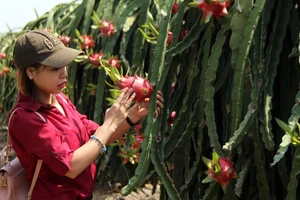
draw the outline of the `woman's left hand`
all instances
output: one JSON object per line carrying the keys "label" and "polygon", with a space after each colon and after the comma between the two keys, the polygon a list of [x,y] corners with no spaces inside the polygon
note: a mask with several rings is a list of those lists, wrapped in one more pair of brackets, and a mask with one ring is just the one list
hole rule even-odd
{"label": "woman's left hand", "polygon": [[[145,98],[144,100],[137,103],[131,108],[130,107],[129,115],[130,119],[135,123],[145,118],[149,113],[149,108],[150,100],[149,98]],[[163,109],[164,105],[163,106],[164,99],[161,91],[158,91],[156,97],[156,108],[154,113],[154,117],[156,117],[160,114],[162,109]]]}

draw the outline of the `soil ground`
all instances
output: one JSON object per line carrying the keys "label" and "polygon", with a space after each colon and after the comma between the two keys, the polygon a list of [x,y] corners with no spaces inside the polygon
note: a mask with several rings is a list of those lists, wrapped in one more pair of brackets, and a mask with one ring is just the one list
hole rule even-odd
{"label": "soil ground", "polygon": [[[159,200],[160,195],[160,191],[158,186],[156,189],[156,193],[152,194],[152,190],[153,188],[151,184],[146,184],[145,187],[138,189],[137,190],[132,192],[128,195],[124,196],[119,192],[117,187],[114,188],[109,186],[103,187],[98,184],[97,183],[93,194],[93,200]],[[2,150],[6,143],[6,139],[7,127],[0,127],[0,150]]]}
{"label": "soil ground", "polygon": [[144,188],[139,189],[136,191],[131,192],[130,194],[126,196],[122,196],[121,194],[117,192],[113,189],[107,188],[102,188],[98,185],[96,185],[95,191],[93,195],[93,199],[98,200],[159,200],[160,193],[158,187],[156,193],[152,194],[152,188],[153,188],[151,184],[146,184]]}

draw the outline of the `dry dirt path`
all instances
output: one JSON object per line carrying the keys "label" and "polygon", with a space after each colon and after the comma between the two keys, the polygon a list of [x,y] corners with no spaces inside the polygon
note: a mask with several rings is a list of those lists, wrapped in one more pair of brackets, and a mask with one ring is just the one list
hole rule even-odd
{"label": "dry dirt path", "polygon": [[128,195],[127,196],[123,196],[119,193],[114,191],[114,190],[102,188],[101,187],[96,185],[95,191],[93,195],[93,200],[159,200],[160,195],[160,191],[158,187],[155,192],[156,193],[152,194],[152,190],[153,188],[151,184],[146,184],[145,187],[142,188],[132,192]]}

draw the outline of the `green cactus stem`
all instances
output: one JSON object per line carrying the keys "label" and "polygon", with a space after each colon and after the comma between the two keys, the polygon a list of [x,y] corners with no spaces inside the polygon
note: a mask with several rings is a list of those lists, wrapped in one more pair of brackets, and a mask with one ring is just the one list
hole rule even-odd
{"label": "green cactus stem", "polygon": [[236,62],[236,69],[235,67],[233,86],[232,93],[231,122],[231,133],[234,133],[237,128],[242,116],[242,101],[244,82],[245,67],[247,60],[254,33],[263,9],[265,4],[265,0],[259,0],[255,2],[254,8],[250,14],[249,19],[244,31],[243,38],[240,44],[240,50]]}
{"label": "green cactus stem", "polygon": [[[264,122],[265,126],[264,127],[265,133],[263,136],[263,141],[268,141],[272,141],[273,136],[271,123],[272,119],[272,115],[271,113],[272,107],[273,89],[274,79],[277,73],[277,66],[279,62],[280,53],[281,53],[283,46],[282,42],[285,35],[289,20],[289,14],[292,7],[292,2],[288,1],[287,2],[279,1],[276,10],[276,16],[273,25],[273,30],[271,33],[269,46],[267,48],[266,64],[267,69],[267,73],[265,78],[266,82],[265,87],[266,93],[264,97],[265,106],[264,111]],[[265,142],[265,144],[270,144],[267,142]]]}

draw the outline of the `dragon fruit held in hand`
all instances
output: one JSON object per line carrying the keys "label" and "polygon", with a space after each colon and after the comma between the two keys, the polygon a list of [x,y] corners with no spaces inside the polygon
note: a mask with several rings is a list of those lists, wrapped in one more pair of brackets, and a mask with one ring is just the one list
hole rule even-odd
{"label": "dragon fruit held in hand", "polygon": [[127,75],[125,77],[121,77],[119,81],[118,79],[116,82],[116,86],[117,85],[119,89],[127,88],[131,88],[133,83],[135,79],[134,77],[131,77]]}
{"label": "dragon fruit held in hand", "polygon": [[134,100],[136,101],[140,101],[143,100],[151,95],[153,91],[153,88],[148,80],[139,76],[136,74],[132,77],[128,76],[122,77],[114,83],[118,86],[119,89],[128,88],[133,88],[134,92],[135,92],[136,96]]}

